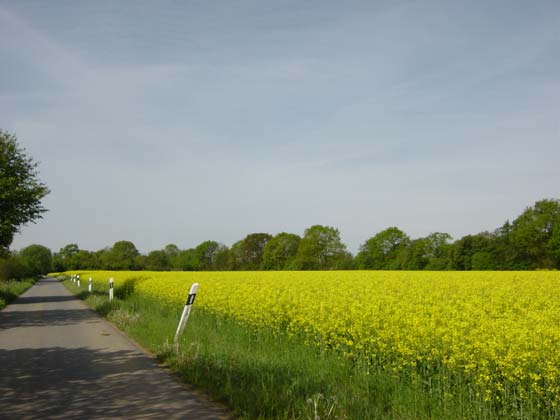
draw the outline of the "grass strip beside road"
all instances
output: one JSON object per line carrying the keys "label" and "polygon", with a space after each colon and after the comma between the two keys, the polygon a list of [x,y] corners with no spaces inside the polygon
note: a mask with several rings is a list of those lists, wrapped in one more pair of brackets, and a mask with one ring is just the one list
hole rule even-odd
{"label": "grass strip beside road", "polygon": [[109,303],[106,291],[89,293],[84,285],[80,288],[68,280],[63,283],[95,310],[133,338],[188,384],[227,404],[238,419],[439,419],[496,418],[483,407],[475,407],[466,402],[469,392],[455,394],[456,398],[442,398],[425,391],[421,385],[403,381],[390,372],[369,370],[334,353],[322,351],[306,345],[301,339],[265,330],[251,330],[231,320],[204,311],[194,306],[178,351],[174,350],[173,339],[182,308],[166,306],[135,293],[119,296]]}
{"label": "grass strip beside road", "polygon": [[36,279],[24,279],[22,280],[16,280],[0,281],[0,310],[1,310],[36,283]]}

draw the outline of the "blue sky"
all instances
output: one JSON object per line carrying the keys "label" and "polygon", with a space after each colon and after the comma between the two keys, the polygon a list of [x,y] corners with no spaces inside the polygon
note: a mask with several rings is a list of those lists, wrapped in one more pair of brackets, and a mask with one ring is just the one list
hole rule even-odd
{"label": "blue sky", "polygon": [[69,242],[94,251],[122,239],[132,240],[143,253],[173,243],[184,249],[211,238],[229,245],[253,232],[291,232],[300,234],[313,223],[337,227],[351,252],[378,231],[396,225],[414,238],[440,230],[457,237],[498,227],[541,198],[560,198],[560,2],[488,1],[459,2],[441,1],[375,2],[226,1],[94,1],[0,1],[0,127],[14,133],[40,165],[40,176],[53,191],[44,202],[49,211],[39,223],[24,227],[12,245],[16,249],[38,242],[56,251]]}

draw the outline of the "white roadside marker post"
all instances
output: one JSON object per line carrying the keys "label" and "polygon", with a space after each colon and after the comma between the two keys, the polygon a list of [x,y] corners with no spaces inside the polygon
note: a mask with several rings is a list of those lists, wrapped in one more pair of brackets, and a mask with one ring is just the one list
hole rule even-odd
{"label": "white roadside marker post", "polygon": [[89,277],[88,282],[88,292],[91,293],[92,291],[92,279],[93,278]]}
{"label": "white roadside marker post", "polygon": [[109,301],[112,301],[113,299],[113,278],[112,276],[109,280]]}
{"label": "white roadside marker post", "polygon": [[81,276],[77,275],[77,286],[80,287],[80,277]]}
{"label": "white roadside marker post", "polygon": [[176,333],[174,339],[174,343],[177,350],[178,348],[178,341],[186,325],[188,319],[195,299],[199,284],[195,283],[191,286],[188,297],[181,316],[179,324],[177,328]]}

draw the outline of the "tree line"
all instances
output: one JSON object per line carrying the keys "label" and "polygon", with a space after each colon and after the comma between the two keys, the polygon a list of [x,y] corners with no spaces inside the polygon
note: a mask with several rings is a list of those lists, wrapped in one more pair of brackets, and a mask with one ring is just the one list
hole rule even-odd
{"label": "tree line", "polygon": [[273,236],[267,233],[252,233],[229,247],[215,241],[206,241],[193,248],[181,250],[174,243],[142,255],[131,241],[118,241],[113,246],[97,251],[80,250],[77,244],[68,244],[53,255],[49,249],[41,245],[31,245],[16,253],[9,250],[15,234],[26,224],[36,222],[46,210],[41,203],[50,190],[38,179],[37,164],[18,143],[16,136],[0,129],[0,279],[31,276],[49,272],[76,269],[143,270],[324,270],[351,269],[420,270],[511,270],[560,269],[560,201],[556,199],[544,199],[529,207],[512,222],[507,221],[495,231],[464,236],[454,242],[448,233],[435,232],[425,237],[413,239],[397,227],[390,227],[376,234],[363,243],[356,255],[352,255],[341,241],[338,229],[328,226],[315,225],[306,229],[303,236],[284,232]]}
{"label": "tree line", "polygon": [[162,248],[142,255],[133,243],[125,240],[116,242],[113,246],[96,251],[81,250],[77,244],[68,244],[53,255],[49,249],[40,245],[33,245],[11,254],[11,268],[28,274],[34,270],[40,273],[81,269],[130,270],[146,270],[163,271],[172,270],[195,271],[230,270],[332,270],[355,269],[392,270],[515,270],[560,269],[560,199],[544,199],[525,209],[521,215],[511,222],[507,221],[495,231],[463,236],[454,242],[448,233],[435,232],[425,237],[412,239],[398,227],[390,227],[376,234],[363,243],[356,255],[352,255],[340,238],[339,230],[329,226],[315,225],[306,229],[302,237],[296,234],[283,232],[273,236],[267,233],[252,233],[229,247],[216,241],[208,240],[193,248],[180,249],[173,243]]}

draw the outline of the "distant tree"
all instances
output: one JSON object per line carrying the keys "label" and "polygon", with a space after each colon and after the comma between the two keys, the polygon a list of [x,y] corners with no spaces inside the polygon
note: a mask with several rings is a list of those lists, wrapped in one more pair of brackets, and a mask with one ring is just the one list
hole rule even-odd
{"label": "distant tree", "polygon": [[212,270],[223,271],[228,269],[229,256],[230,250],[226,245],[219,243],[218,247],[215,251],[212,260]]}
{"label": "distant tree", "polygon": [[179,253],[180,251],[176,244],[169,244],[165,246],[163,250],[167,256],[171,258],[176,257]]}
{"label": "distant tree", "polygon": [[94,254],[92,252],[85,250],[79,250],[73,258],[76,269],[91,269],[95,268]]}
{"label": "distant tree", "polygon": [[70,259],[74,257],[79,251],[80,250],[77,244],[73,243],[67,245],[60,249],[59,254],[63,259]]}
{"label": "distant tree", "polygon": [[24,268],[26,277],[33,277],[43,275],[49,273],[52,269],[52,253],[47,247],[35,244],[24,248],[19,252],[18,256]]}
{"label": "distant tree", "polygon": [[512,226],[508,219],[500,228],[495,230],[492,236],[493,240],[493,256],[495,261],[493,265],[498,270],[524,270],[529,268],[527,257],[523,257],[519,247],[515,245],[512,236]]}
{"label": "distant tree", "polygon": [[228,270],[233,271],[243,270],[243,252],[242,248],[243,244],[243,240],[239,240],[232,245],[230,249],[228,260]]}
{"label": "distant tree", "polygon": [[78,245],[76,244],[68,244],[59,250],[59,252],[54,254],[53,260],[53,264],[56,268],[57,271],[66,271],[74,268],[73,265],[73,258],[79,250]]}
{"label": "distant tree", "polygon": [[180,250],[177,245],[173,244],[167,244],[163,249],[163,250],[167,257],[169,261],[169,269],[179,269],[175,267],[178,265],[176,261],[180,252]]}
{"label": "distant tree", "polygon": [[182,250],[178,254],[173,260],[173,268],[178,270],[189,271],[195,271],[199,270],[198,261],[196,250],[191,248],[191,249]]}
{"label": "distant tree", "polygon": [[263,252],[262,268],[266,270],[283,270],[290,266],[295,259],[301,239],[298,235],[284,232],[278,234],[268,241],[265,246]]}
{"label": "distant tree", "polygon": [[357,266],[362,269],[378,269],[387,270],[402,269],[408,253],[407,249],[410,245],[410,238],[402,231],[396,227],[390,227],[380,232],[368,240],[361,246],[356,259]]}
{"label": "distant tree", "polygon": [[[426,267],[429,262],[429,259],[427,255],[428,242],[426,238],[419,238],[411,241],[409,247],[407,247],[403,261],[402,269],[411,270],[422,270]],[[359,256],[362,258],[362,255]]]}
{"label": "distant tree", "polygon": [[553,261],[553,266],[560,269],[560,224],[556,224],[553,229],[551,236],[547,243],[547,253],[551,261]]}
{"label": "distant tree", "polygon": [[63,266],[63,262],[59,256],[58,253],[54,253],[53,256],[52,263],[53,271],[56,272],[62,272],[67,271],[64,265]]}
{"label": "distant tree", "polygon": [[487,232],[483,232],[475,235],[467,235],[458,240],[451,246],[450,253],[450,268],[454,270],[495,270],[497,267],[497,262],[495,257],[496,253],[496,237],[491,233]]}
{"label": "distant tree", "polygon": [[38,181],[37,163],[27,156],[26,151],[18,145],[16,136],[0,130],[0,255],[7,255],[9,247],[13,240],[15,234],[19,231],[20,227],[41,218],[46,209],[42,206],[41,201],[50,192],[44,183]]}
{"label": "distant tree", "polygon": [[111,247],[106,247],[92,253],[92,261],[94,264],[93,268],[101,270],[106,269],[111,269],[110,264],[110,259]]}
{"label": "distant tree", "polygon": [[303,237],[300,242],[296,256],[292,263],[290,268],[301,270],[326,270],[350,268],[352,264],[352,259],[351,254],[347,251],[346,246],[342,243],[338,229],[329,226],[315,225],[306,229]]}
{"label": "distant tree", "polygon": [[143,265],[144,269],[154,271],[165,271],[170,270],[171,266],[169,257],[167,253],[163,250],[155,250],[150,252],[149,252],[147,256],[145,257]]}
{"label": "distant tree", "polygon": [[16,252],[12,252],[5,256],[0,258],[0,281],[4,281],[12,279],[20,279],[26,276],[26,267],[22,264],[21,259]]}
{"label": "distant tree", "polygon": [[204,271],[223,270],[227,267],[228,251],[226,246],[218,242],[209,240],[202,243],[195,248],[196,261],[195,262],[197,270]]}
{"label": "distant tree", "polygon": [[59,252],[54,254],[53,259],[53,269],[56,271],[62,271],[94,268],[90,251],[80,250],[77,244],[71,243],[60,249]]}
{"label": "distant tree", "polygon": [[518,218],[513,221],[511,228],[511,239],[514,245],[517,249],[521,257],[528,261],[530,268],[560,268],[555,242],[557,241],[558,231],[560,224],[560,200],[552,199],[537,201],[532,207],[528,207]]}
{"label": "distant tree", "polygon": [[137,266],[136,259],[140,254],[135,245],[129,241],[118,241],[113,246],[105,255],[105,262],[108,269],[115,270],[134,270]]}
{"label": "distant tree", "polygon": [[416,239],[411,241],[409,249],[409,258],[406,263],[402,268],[409,270],[444,270],[448,268],[449,264],[449,257],[451,236],[446,233],[435,232],[425,237]]}
{"label": "distant tree", "polygon": [[238,270],[257,270],[261,268],[263,257],[264,249],[266,245],[273,237],[267,233],[253,233],[248,235],[242,240],[233,245],[230,254],[230,260],[229,262],[230,268]]}
{"label": "distant tree", "polygon": [[[148,269],[146,267],[148,258],[147,255],[144,255],[140,253],[134,258],[133,266],[133,270],[139,270],[139,271]],[[158,270],[153,270],[156,271]]]}

